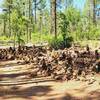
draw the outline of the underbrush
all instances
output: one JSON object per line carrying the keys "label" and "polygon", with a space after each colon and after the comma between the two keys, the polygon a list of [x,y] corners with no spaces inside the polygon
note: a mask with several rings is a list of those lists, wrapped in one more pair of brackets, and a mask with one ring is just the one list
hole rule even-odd
{"label": "underbrush", "polygon": [[0,36],[0,45],[9,45],[13,43],[13,37],[9,37],[9,38],[5,36]]}
{"label": "underbrush", "polygon": [[[56,40],[54,37],[54,35],[50,34],[44,34],[36,33],[32,33],[32,37],[31,41],[29,39],[28,42],[30,42],[34,43],[32,44],[41,43],[48,42],[50,46],[54,48],[55,49],[60,49],[58,48],[62,49],[66,47],[70,47],[72,43],[72,42],[80,44],[82,46],[86,46],[87,44],[91,47],[94,48],[98,48],[100,45],[100,44],[99,40],[95,39],[96,40],[85,40],[87,39],[80,40],[76,40],[71,37],[72,36],[66,36],[64,39],[63,35],[59,34]],[[9,38],[5,36],[0,36],[0,45],[11,45],[12,44],[13,46],[14,41],[14,37],[9,37]],[[24,42],[27,43],[27,37],[28,36],[25,35],[21,36],[21,40],[22,38]],[[17,39],[15,40],[16,42],[17,44]]]}
{"label": "underbrush", "polygon": [[68,37],[61,35],[60,35],[55,39],[54,37],[50,40],[48,42],[50,46],[51,47],[55,49],[63,49],[67,47],[67,48],[71,47],[71,45],[73,41],[72,37]]}
{"label": "underbrush", "polygon": [[100,48],[100,41],[98,40],[84,40],[82,41],[76,41],[76,43],[80,44],[82,46],[86,46],[88,44],[91,48],[95,49],[96,48]]}

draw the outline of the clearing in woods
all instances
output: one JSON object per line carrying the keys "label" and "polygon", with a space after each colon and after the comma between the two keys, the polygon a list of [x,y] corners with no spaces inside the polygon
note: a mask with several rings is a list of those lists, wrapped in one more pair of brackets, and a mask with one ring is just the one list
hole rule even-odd
{"label": "clearing in woods", "polygon": [[[14,61],[1,61],[0,64],[0,96],[0,100],[100,100],[100,75],[97,74],[94,76],[96,81],[94,83],[90,84],[87,83],[89,82],[81,81],[71,80],[67,82],[68,81],[55,81],[50,78],[51,77],[42,77],[34,78],[28,77],[28,72],[29,74],[32,69],[32,65],[24,64],[18,64],[18,61],[16,60],[12,60]],[[90,77],[92,76],[87,76]]]}

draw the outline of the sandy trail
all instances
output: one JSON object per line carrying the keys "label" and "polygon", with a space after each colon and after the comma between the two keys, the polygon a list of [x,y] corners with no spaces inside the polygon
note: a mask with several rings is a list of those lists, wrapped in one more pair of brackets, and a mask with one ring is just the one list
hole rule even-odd
{"label": "sandy trail", "polygon": [[97,81],[93,84],[89,85],[85,82],[77,81],[71,81],[67,82],[46,82],[40,83],[30,84],[19,86],[17,86],[1,87],[0,92],[0,100],[100,100],[100,86]]}
{"label": "sandy trail", "polygon": [[[89,85],[88,82],[77,81],[73,80],[66,82],[68,81],[61,82],[63,81],[56,82],[58,81],[46,81],[37,83],[25,84],[20,85],[4,86],[0,86],[0,100],[100,100],[100,75],[95,75],[95,77],[96,81],[92,84]],[[6,64],[10,65],[14,63],[17,64],[13,61],[11,62],[3,62],[5,63],[1,62],[0,64],[1,64],[0,68],[2,69],[2,67]],[[18,68],[17,66],[15,67],[12,67],[12,70],[16,69],[16,67]],[[15,82],[18,79],[14,79]],[[24,66],[23,64],[22,68]],[[10,78],[6,79],[9,80],[9,79]],[[42,77],[41,80],[43,80]],[[4,71],[6,68],[5,66],[5,68]],[[12,72],[13,74],[13,71]],[[12,80],[13,82],[13,79]]]}

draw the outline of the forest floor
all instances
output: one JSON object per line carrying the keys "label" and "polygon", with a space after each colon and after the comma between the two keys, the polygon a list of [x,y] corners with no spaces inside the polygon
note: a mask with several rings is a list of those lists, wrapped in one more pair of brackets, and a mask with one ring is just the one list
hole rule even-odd
{"label": "forest floor", "polygon": [[50,80],[50,78],[43,77],[35,79],[31,78],[28,78],[26,74],[29,69],[30,67],[31,69],[31,65],[23,65],[16,63],[19,61],[1,61],[0,64],[0,96],[0,100],[100,100],[100,75],[96,75],[94,76],[96,81],[91,84],[88,84],[88,82],[82,81],[71,80],[67,82],[68,81],[58,81]]}

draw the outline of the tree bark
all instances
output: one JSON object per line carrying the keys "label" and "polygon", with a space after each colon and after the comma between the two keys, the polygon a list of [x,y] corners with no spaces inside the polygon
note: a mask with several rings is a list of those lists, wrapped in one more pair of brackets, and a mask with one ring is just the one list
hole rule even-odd
{"label": "tree bark", "polygon": [[37,15],[36,17],[37,11],[37,7],[36,0],[34,1],[35,11],[35,25],[37,22]]}
{"label": "tree bark", "polygon": [[51,0],[51,34],[54,34],[55,36],[56,39],[57,37],[57,21],[56,8],[56,0]]}
{"label": "tree bark", "polygon": [[6,33],[6,18],[4,16],[4,27],[3,32],[5,36]]}
{"label": "tree bark", "polygon": [[11,35],[11,22],[10,15],[11,9],[9,5],[9,38]]}
{"label": "tree bark", "polygon": [[93,23],[96,24],[96,15],[95,11],[96,5],[96,0],[91,1],[93,2]]}
{"label": "tree bark", "polygon": [[31,30],[32,26],[31,28],[32,20],[32,7],[31,0],[29,0],[29,23],[30,21],[29,30],[29,38],[31,41]]}
{"label": "tree bark", "polygon": [[13,2],[12,0],[9,0],[8,4],[9,3],[8,7],[9,13],[9,38],[12,34],[11,29],[11,17],[10,12],[11,14],[11,9]]}

